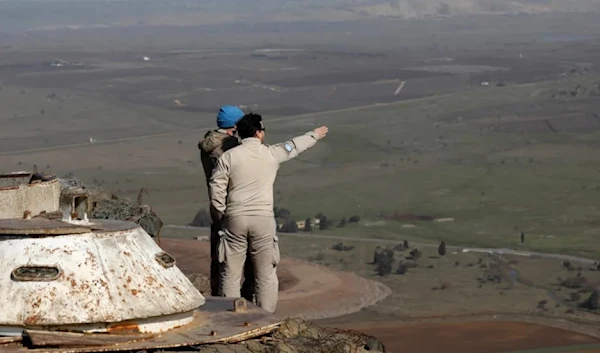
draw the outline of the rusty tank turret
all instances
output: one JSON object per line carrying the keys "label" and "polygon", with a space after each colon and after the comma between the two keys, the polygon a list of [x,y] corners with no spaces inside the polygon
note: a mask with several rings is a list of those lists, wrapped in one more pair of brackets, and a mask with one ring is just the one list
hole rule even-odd
{"label": "rusty tank turret", "polygon": [[[70,189],[62,194],[58,178],[37,173],[18,172],[0,175],[0,346],[0,350],[8,352],[23,352],[49,346],[66,351],[76,343],[77,352],[111,351],[177,347],[235,340],[241,337],[248,338],[273,330],[280,323],[274,316],[249,303],[240,306],[239,300],[223,298],[205,298],[177,267],[175,258],[163,251],[141,226],[131,222],[102,219],[88,219],[90,205],[86,191]],[[17,345],[3,347],[2,342]]]}

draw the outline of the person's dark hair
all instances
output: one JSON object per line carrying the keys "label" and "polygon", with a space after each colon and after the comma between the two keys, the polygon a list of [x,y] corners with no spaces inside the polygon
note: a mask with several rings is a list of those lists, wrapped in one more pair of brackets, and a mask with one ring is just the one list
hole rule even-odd
{"label": "person's dark hair", "polygon": [[245,138],[254,137],[257,131],[264,130],[262,123],[262,116],[254,113],[250,113],[245,115],[238,121],[237,126],[237,132],[240,138],[245,139]]}

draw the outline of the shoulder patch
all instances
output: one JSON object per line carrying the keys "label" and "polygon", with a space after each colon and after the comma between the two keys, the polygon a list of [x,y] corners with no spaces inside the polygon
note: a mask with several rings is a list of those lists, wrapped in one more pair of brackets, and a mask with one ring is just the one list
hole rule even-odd
{"label": "shoulder patch", "polygon": [[289,153],[292,152],[293,148],[293,146],[291,144],[287,143],[285,143],[284,146],[285,150]]}

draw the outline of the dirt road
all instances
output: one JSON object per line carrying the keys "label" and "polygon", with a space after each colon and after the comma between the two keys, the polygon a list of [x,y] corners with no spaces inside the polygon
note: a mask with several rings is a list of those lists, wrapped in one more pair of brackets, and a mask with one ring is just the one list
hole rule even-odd
{"label": "dirt road", "polygon": [[[362,278],[352,273],[333,271],[325,267],[298,260],[282,259],[278,272],[280,284],[279,300],[277,310],[277,314],[283,317],[292,317],[308,319],[319,319],[349,314],[376,303],[391,294],[391,290],[381,283]],[[177,265],[186,275],[197,274],[208,275],[210,260],[209,243],[205,241],[167,238],[161,240],[160,245],[163,249],[176,257]]]}
{"label": "dirt road", "polygon": [[[505,322],[473,321],[471,322],[418,323],[387,322],[383,323],[350,323],[346,325],[337,326],[336,328],[356,330],[376,337],[384,343],[387,352],[392,353],[417,352],[422,353],[506,353],[527,350],[575,346],[573,350],[577,350],[577,346],[598,344],[595,350],[583,351],[587,353],[600,352],[600,340],[586,335],[539,325],[516,322]],[[561,348],[560,352],[571,352]],[[548,350],[549,353],[558,351]]]}

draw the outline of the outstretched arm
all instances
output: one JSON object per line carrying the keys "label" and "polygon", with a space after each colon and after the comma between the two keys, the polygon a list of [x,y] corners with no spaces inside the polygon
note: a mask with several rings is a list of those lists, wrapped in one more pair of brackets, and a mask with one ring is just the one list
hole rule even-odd
{"label": "outstretched arm", "polygon": [[224,158],[219,158],[211,177],[209,185],[210,193],[210,212],[213,222],[220,223],[226,210],[227,189],[229,182],[229,165]]}
{"label": "outstretched arm", "polygon": [[324,126],[297,137],[296,137],[289,141],[270,146],[269,147],[271,153],[278,162],[278,163],[282,163],[296,157],[301,153],[314,146],[317,141],[325,137],[328,132],[328,128]]}

